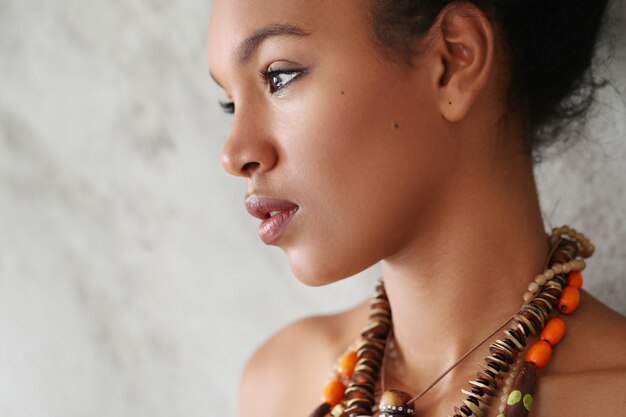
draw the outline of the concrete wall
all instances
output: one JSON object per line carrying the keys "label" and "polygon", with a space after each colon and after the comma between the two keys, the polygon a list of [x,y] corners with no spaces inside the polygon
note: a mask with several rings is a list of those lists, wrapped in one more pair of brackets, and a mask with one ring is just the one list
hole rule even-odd
{"label": "concrete wall", "polygon": [[[228,177],[221,169],[218,156],[230,122],[217,106],[217,99],[223,97],[207,75],[205,36],[210,3],[205,0],[168,1],[0,0],[0,415],[16,417],[64,416],[151,417],[235,415],[237,382],[242,365],[254,347],[279,327],[303,315],[345,309],[370,294],[377,270],[327,288],[306,288],[293,278],[280,251],[261,244],[256,235],[256,221],[243,212],[243,181]],[[568,223],[588,233],[596,242],[599,250],[590,263],[586,288],[613,307],[626,314],[626,279],[623,266],[626,255],[626,168],[625,107],[615,92],[607,88],[589,139],[539,168],[538,175],[545,212],[554,224]],[[626,98],[626,49],[622,42],[609,69],[617,90]],[[614,27],[625,40],[624,1],[614,8]]]}

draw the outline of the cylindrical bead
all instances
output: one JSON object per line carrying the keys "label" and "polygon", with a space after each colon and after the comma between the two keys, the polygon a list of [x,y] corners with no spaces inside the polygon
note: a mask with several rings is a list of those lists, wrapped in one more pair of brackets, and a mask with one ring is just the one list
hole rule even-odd
{"label": "cylindrical bead", "polygon": [[575,311],[579,305],[580,299],[580,294],[578,288],[572,286],[568,286],[563,289],[562,295],[559,300],[558,307],[559,311],[565,314],[569,314]]}
{"label": "cylindrical bead", "polygon": [[540,336],[542,340],[546,340],[552,347],[562,340],[565,332],[565,324],[563,320],[559,318],[553,318],[548,322],[546,326],[541,333]]}
{"label": "cylindrical bead", "polygon": [[581,288],[583,283],[583,279],[582,274],[578,271],[573,271],[575,272],[571,272],[568,276],[568,286],[571,286],[579,289]]}
{"label": "cylindrical bead", "polygon": [[532,407],[534,391],[535,391],[536,383],[535,365],[528,362],[524,362],[508,396],[507,400],[507,404],[502,414],[507,417],[527,417],[529,414]]}
{"label": "cylindrical bead", "polygon": [[333,407],[340,402],[343,396],[345,390],[345,386],[343,384],[340,380],[335,379],[328,383],[324,388],[321,400]]}
{"label": "cylindrical bead", "polygon": [[545,366],[548,362],[551,356],[552,350],[551,346],[546,340],[541,340],[536,342],[530,347],[528,352],[526,356],[526,361],[535,364],[537,368],[541,368]]}
{"label": "cylindrical bead", "polygon": [[339,372],[349,379],[351,378],[355,368],[358,358],[357,353],[353,351],[349,351],[342,357],[339,363],[338,370]]}

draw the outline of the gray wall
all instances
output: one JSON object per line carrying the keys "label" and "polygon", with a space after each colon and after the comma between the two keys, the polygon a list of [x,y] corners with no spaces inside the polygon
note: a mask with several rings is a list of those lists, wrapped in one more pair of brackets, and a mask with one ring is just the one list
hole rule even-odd
{"label": "gray wall", "polygon": [[[205,33],[210,4],[207,0],[64,1],[0,0],[0,415],[18,417],[148,416],[152,417],[236,415],[236,384],[243,362],[255,346],[276,329],[303,315],[345,309],[369,294],[378,271],[374,269],[329,288],[305,288],[292,277],[279,250],[263,247],[256,235],[256,222],[242,209],[243,181],[228,177],[220,168],[219,155],[230,121],[216,105],[222,95],[209,79],[206,61]],[[564,155],[542,165],[537,173],[544,207],[553,224],[569,223],[588,233],[599,246],[587,272],[587,288],[614,308],[626,313],[626,278],[623,271],[626,254],[626,167],[625,108],[614,91],[607,90],[589,137]],[[626,98],[626,49],[622,43],[609,69],[618,91]],[[616,7],[614,27],[624,26],[624,1]]]}

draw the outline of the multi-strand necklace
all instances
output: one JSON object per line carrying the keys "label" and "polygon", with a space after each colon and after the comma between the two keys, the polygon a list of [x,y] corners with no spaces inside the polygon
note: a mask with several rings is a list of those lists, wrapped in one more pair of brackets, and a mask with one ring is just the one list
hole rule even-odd
{"label": "multi-strand necklace", "polygon": [[[369,322],[355,342],[337,362],[329,382],[323,389],[322,402],[309,417],[411,417],[415,415],[414,403],[472,352],[510,323],[510,327],[504,331],[504,336],[489,345],[490,354],[484,358],[476,379],[469,381],[469,386],[461,391],[465,397],[453,410],[452,417],[483,417],[495,396],[500,393],[501,398],[498,417],[526,417],[532,408],[534,391],[536,387],[536,371],[546,365],[550,359],[553,348],[563,338],[566,323],[558,316],[574,312],[578,307],[582,282],[581,272],[585,267],[584,259],[590,257],[596,249],[587,237],[570,227],[565,226],[552,229],[552,234],[548,237],[551,247],[546,264],[546,269],[532,280],[523,296],[523,306],[499,328],[469,351],[419,394],[415,396],[399,391],[384,391],[384,377],[381,382],[382,392],[378,401],[376,388],[384,370],[384,360],[392,333],[392,316],[383,281],[379,282],[370,303]],[[537,340],[526,349],[529,339],[539,335]],[[525,351],[525,358],[520,356]]]}

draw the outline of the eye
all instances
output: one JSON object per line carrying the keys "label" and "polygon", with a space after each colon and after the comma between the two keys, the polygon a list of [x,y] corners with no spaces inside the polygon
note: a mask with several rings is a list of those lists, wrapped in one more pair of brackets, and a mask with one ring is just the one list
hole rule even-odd
{"label": "eye", "polygon": [[234,114],[235,108],[234,102],[232,101],[225,102],[220,100],[219,103],[220,107],[224,110],[223,111],[229,114]]}
{"label": "eye", "polygon": [[264,82],[268,84],[270,93],[274,94],[281,90],[294,79],[306,71],[303,69],[275,70],[268,69],[266,70],[261,70],[261,76]]}

